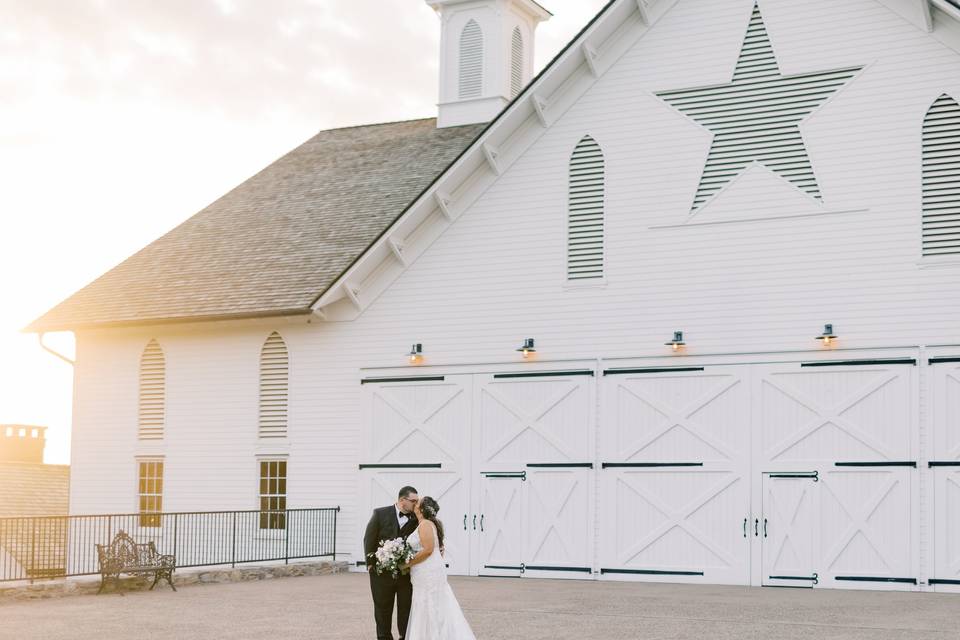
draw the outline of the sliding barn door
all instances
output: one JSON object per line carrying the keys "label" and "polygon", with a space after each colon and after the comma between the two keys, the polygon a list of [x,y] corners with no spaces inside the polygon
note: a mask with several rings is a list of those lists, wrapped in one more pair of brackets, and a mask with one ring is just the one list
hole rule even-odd
{"label": "sliding barn door", "polygon": [[595,390],[593,370],[562,371],[476,375],[474,388],[475,476],[480,486],[480,518],[483,526],[476,544],[481,549],[475,569],[478,574],[532,577],[591,577],[592,567],[594,496],[593,483]]}
{"label": "sliding barn door", "polygon": [[365,380],[363,385],[365,433],[364,458],[360,466],[363,508],[360,513],[361,537],[372,509],[396,502],[399,489],[407,485],[415,487],[421,496],[433,496],[440,505],[439,517],[445,525],[445,559],[452,574],[468,574],[470,569],[469,519],[472,514],[468,474],[470,457],[471,376],[439,376],[433,377]]}
{"label": "sliding barn door", "polygon": [[749,367],[718,366],[686,369],[615,369],[604,372],[602,408],[600,538],[601,572],[606,577],[637,580],[699,582],[717,584],[749,584],[750,515],[749,480],[750,434]]}

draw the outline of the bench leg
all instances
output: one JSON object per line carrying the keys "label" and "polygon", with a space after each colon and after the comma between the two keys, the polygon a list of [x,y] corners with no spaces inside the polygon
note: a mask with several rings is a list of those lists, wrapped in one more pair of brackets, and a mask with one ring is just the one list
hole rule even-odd
{"label": "bench leg", "polygon": [[153,582],[150,587],[149,590],[153,590],[160,578],[160,572],[155,572],[155,576]]}
{"label": "bench leg", "polygon": [[169,585],[175,593],[177,591],[173,581],[172,576],[173,571],[171,570],[165,572],[163,577],[165,578]]}
{"label": "bench leg", "polygon": [[115,592],[119,591],[119,574],[101,574],[101,583],[97,593],[97,595],[101,594],[104,590],[107,585],[108,581],[113,581],[114,587]]}

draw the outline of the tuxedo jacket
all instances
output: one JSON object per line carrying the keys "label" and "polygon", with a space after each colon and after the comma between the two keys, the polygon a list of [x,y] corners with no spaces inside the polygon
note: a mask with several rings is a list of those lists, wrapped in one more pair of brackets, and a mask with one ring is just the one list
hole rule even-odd
{"label": "tuxedo jacket", "polygon": [[406,538],[416,530],[418,525],[418,518],[413,514],[409,514],[407,522],[401,529],[397,520],[397,514],[395,505],[388,505],[374,510],[366,528],[364,539],[364,560],[370,563],[369,554],[376,552],[381,540],[393,539],[399,537]]}

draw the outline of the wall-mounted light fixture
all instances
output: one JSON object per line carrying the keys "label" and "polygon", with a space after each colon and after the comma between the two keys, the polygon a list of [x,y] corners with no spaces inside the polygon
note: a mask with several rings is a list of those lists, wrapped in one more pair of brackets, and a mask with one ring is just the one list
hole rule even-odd
{"label": "wall-mounted light fixture", "polygon": [[535,340],[532,338],[526,338],[521,346],[515,351],[521,352],[524,358],[526,358],[532,353],[536,353],[535,344]]}
{"label": "wall-mounted light fixture", "polygon": [[417,343],[412,345],[410,352],[407,354],[411,364],[416,364],[421,361],[423,356],[422,351],[422,344]]}
{"label": "wall-mounted light fixture", "polygon": [[679,351],[685,344],[683,335],[683,331],[674,331],[673,339],[665,343],[666,346],[670,346],[673,351]]}
{"label": "wall-mounted light fixture", "polygon": [[833,324],[825,324],[823,333],[815,338],[822,342],[824,346],[831,346],[838,336],[834,332]]}

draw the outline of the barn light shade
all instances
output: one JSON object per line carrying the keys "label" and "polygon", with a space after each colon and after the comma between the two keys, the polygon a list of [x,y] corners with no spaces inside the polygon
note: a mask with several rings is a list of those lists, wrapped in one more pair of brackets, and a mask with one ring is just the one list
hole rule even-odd
{"label": "barn light shade", "polygon": [[815,338],[820,341],[821,341],[824,346],[831,346],[838,336],[834,332],[833,324],[825,324],[823,333]]}
{"label": "barn light shade", "polygon": [[685,344],[683,335],[683,331],[674,331],[673,339],[665,343],[666,346],[670,346],[673,351],[679,351]]}
{"label": "barn light shade", "polygon": [[416,364],[421,361],[423,356],[422,351],[422,344],[417,343],[412,345],[410,352],[407,354],[411,364]]}
{"label": "barn light shade", "polygon": [[526,338],[521,346],[515,351],[521,352],[524,358],[528,357],[532,353],[536,353],[535,344],[535,340],[532,338]]}

